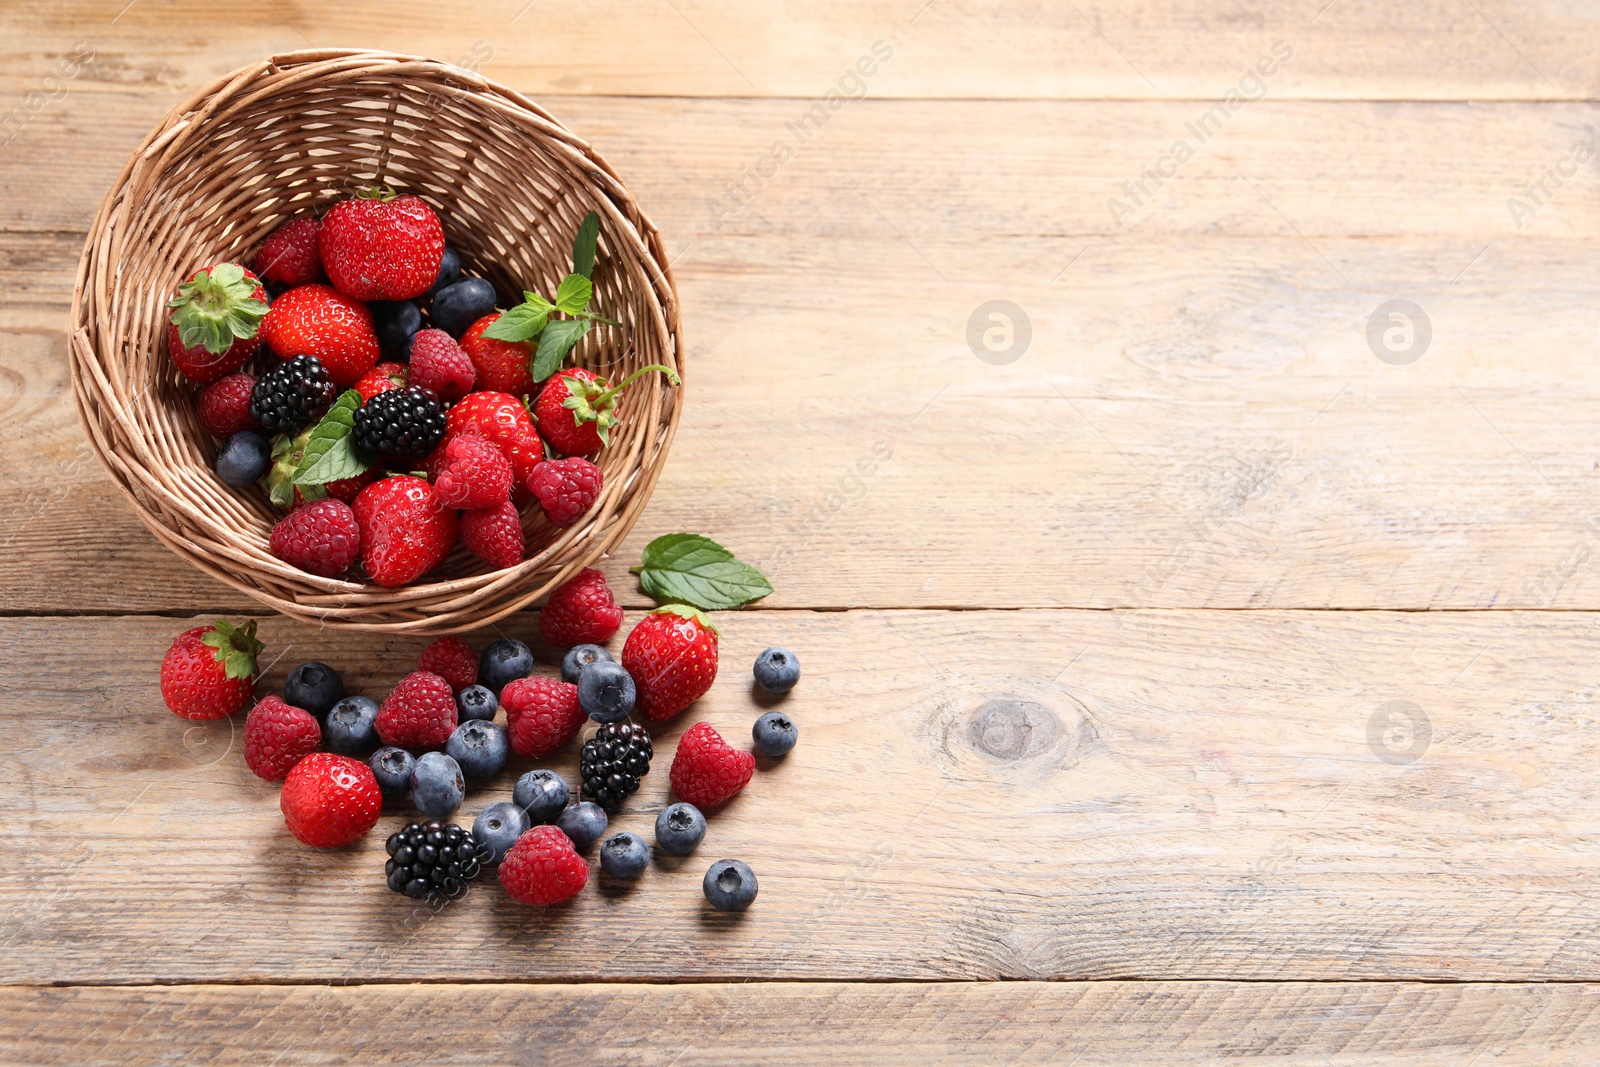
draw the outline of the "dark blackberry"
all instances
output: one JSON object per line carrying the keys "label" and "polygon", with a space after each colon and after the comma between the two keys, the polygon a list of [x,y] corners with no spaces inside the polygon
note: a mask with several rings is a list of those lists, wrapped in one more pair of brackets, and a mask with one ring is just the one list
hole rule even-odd
{"label": "dark blackberry", "polygon": [[385,845],[390,858],[386,864],[387,884],[391,890],[413,898],[434,900],[454,898],[464,890],[466,883],[479,875],[485,853],[471,832],[458,825],[432,821],[425,823],[412,823],[389,837]]}
{"label": "dark blackberry", "polygon": [[627,796],[637,790],[641,778],[648,773],[653,751],[649,736],[642,725],[629,722],[605,724],[583,745],[580,757],[580,775],[582,779],[582,795],[610,812],[618,811]]}
{"label": "dark blackberry", "polygon": [[269,432],[293,435],[320,419],[334,400],[336,393],[334,384],[320,360],[311,356],[298,356],[271,369],[260,377],[253,389],[249,408],[251,416]]}
{"label": "dark blackberry", "polygon": [[358,448],[368,452],[390,455],[424,456],[431,452],[444,437],[447,425],[444,411],[432,392],[417,385],[376,394],[356,411],[354,418],[353,441]]}

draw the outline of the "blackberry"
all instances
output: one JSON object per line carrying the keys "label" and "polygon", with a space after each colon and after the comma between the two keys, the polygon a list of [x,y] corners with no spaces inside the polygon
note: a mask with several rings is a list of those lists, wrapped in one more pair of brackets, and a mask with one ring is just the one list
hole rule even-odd
{"label": "blackberry", "polygon": [[250,402],[250,415],[269,432],[293,435],[320,419],[334,400],[336,389],[326,369],[316,357],[301,355],[276,366],[261,376],[254,387]]}
{"label": "blackberry", "polygon": [[604,724],[583,746],[580,757],[580,775],[582,779],[582,795],[610,813],[619,810],[625,798],[637,789],[641,778],[648,773],[653,751],[649,736],[642,725],[629,722]]}
{"label": "blackberry", "polygon": [[471,832],[457,825],[432,821],[424,823],[412,823],[389,837],[385,845],[390,858],[386,864],[387,884],[392,891],[417,899],[449,899],[461,894],[467,882],[478,876],[486,852]]}
{"label": "blackberry", "polygon": [[425,456],[437,446],[446,433],[447,424],[443,409],[432,392],[417,385],[376,394],[355,412],[352,439],[357,448],[372,453],[391,455]]}

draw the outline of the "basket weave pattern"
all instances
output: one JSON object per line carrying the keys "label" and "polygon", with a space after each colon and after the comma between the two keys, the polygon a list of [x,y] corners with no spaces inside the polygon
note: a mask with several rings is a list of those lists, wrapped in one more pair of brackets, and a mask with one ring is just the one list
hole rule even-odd
{"label": "basket weave pattern", "polygon": [[230,490],[210,470],[217,445],[199,424],[192,391],[165,353],[165,301],[193,269],[230,259],[247,263],[261,241],[282,223],[377,183],[422,196],[437,209],[466,270],[491,280],[505,305],[527,289],[551,294],[570,267],[571,236],[591,209],[602,218],[592,307],[624,325],[595,327],[574,352],[572,361],[615,380],[641,366],[661,362],[683,373],[676,293],[659,235],[609,166],[537,105],[468,71],[424,59],[372,52],[327,51],[290,53],[233,72],[169,114],[133,155],[100,208],[79,266],[69,350],[75,398],[92,446],[145,524],[170,548],[210,575],[290,616],[332,627],[431,634],[465,631],[523,608],[618,544],[638,518],[659,475],[681,410],[682,390],[651,374],[631,387],[619,408],[622,421],[598,459],[605,487],[593,510],[572,528],[552,529],[535,506],[523,510],[529,557],[516,568],[491,572],[462,549],[421,582],[397,590],[310,575],[271,556],[267,537],[280,513],[259,489]]}

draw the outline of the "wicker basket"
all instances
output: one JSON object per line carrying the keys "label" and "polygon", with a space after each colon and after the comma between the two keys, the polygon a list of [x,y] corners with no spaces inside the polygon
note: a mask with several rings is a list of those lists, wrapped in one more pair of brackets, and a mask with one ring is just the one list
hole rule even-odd
{"label": "wicker basket", "polygon": [[424,582],[395,590],[310,575],[275,559],[268,550],[269,529],[280,514],[260,490],[231,490],[210,471],[216,445],[198,423],[192,390],[166,356],[164,303],[188,272],[216,260],[248,261],[260,241],[285,220],[343,198],[359,185],[384,184],[425,197],[438,209],[465,268],[494,282],[504,304],[526,288],[550,294],[570,267],[572,234],[591,209],[602,218],[592,306],[624,326],[593,329],[573,354],[576,362],[615,379],[639,366],[660,362],[683,372],[676,293],[659,235],[609,166],[535,103],[463,69],[423,59],[376,52],[316,51],[278,56],[227,75],[172,112],[134,153],[98,212],[79,266],[69,347],[75,397],[92,446],[147,526],[170,548],[205,572],[287,615],[332,627],[423,634],[457,632],[484,625],[526,606],[616,545],[637,520],[659,475],[681,411],[682,393],[656,374],[638,381],[620,407],[622,422],[597,460],[604,471],[604,495],[580,524],[557,531],[533,508],[524,509],[530,556],[516,568],[491,572],[460,548]]}

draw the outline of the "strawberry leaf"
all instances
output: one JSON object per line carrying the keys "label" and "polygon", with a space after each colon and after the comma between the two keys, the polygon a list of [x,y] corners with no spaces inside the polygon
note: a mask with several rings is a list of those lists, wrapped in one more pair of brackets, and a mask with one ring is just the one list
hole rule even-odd
{"label": "strawberry leaf", "polygon": [[256,620],[247,621],[242,627],[237,627],[225,620],[218,620],[210,630],[200,638],[202,643],[216,650],[214,654],[217,661],[225,666],[225,676],[231,679],[242,678],[253,678],[256,673],[256,658],[265,646],[256,637]]}
{"label": "strawberry leaf", "polygon": [[706,610],[724,610],[734,608],[770,594],[774,588],[758,569],[737,559],[729,550],[703,535],[675,532],[657,538],[644,547],[640,566],[632,568],[639,576],[641,589],[660,602],[674,602],[665,609],[684,604]]}
{"label": "strawberry leaf", "polygon": [[589,330],[591,322],[585,318],[550,322],[541,335],[537,351],[532,363],[532,377],[537,382],[542,382],[560,369],[566,357],[577,343]]}
{"label": "strawberry leaf", "polygon": [[583,275],[574,273],[564,277],[558,288],[555,304],[559,310],[569,315],[575,315],[585,310],[592,296],[592,285],[589,279]]}
{"label": "strawberry leaf", "polygon": [[295,486],[323,485],[329,482],[354,477],[366,471],[371,465],[370,461],[361,457],[355,450],[352,438],[354,416],[361,403],[360,393],[351,388],[342,394],[319,423],[312,430],[306,442],[302,458],[291,479]]}
{"label": "strawberry leaf", "polygon": [[596,249],[599,232],[599,217],[594,211],[586,215],[575,236],[573,248],[574,274],[588,278],[592,273],[596,255]]}

